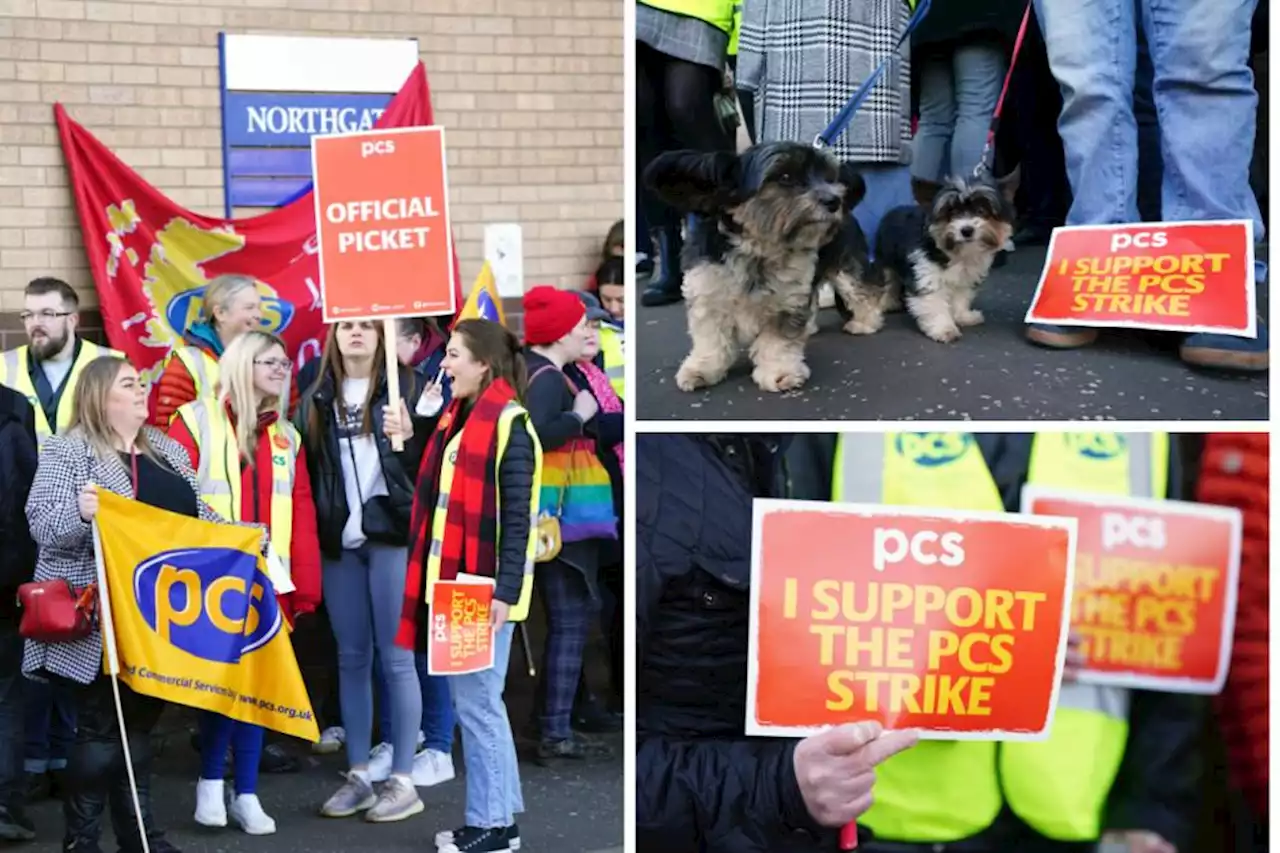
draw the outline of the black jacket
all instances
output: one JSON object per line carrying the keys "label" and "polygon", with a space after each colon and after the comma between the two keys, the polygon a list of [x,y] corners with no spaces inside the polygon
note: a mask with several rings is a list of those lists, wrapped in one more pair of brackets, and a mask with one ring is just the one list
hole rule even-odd
{"label": "black jacket", "polygon": [[[1111,792],[1103,825],[1107,829],[1144,829],[1157,833],[1180,850],[1190,849],[1199,802],[1201,777],[1200,740],[1208,713],[1207,698],[1194,695],[1131,691],[1130,730],[1120,770]],[[791,498],[826,500],[830,497],[836,435],[800,435],[791,445],[785,461]],[[976,438],[1001,494],[1006,512],[1017,512],[1029,469],[1033,434],[976,434]],[[1037,840],[1033,831],[1007,809],[990,828],[979,835],[997,846],[1021,849]],[[1180,437],[1171,437],[1168,499],[1186,498]]]}
{"label": "black jacket", "polygon": [[34,409],[24,396],[5,386],[0,386],[0,544],[0,619],[10,620],[16,616],[15,596],[18,587],[32,579],[36,560],[36,548],[29,531],[25,507],[38,462],[37,442],[35,432]]}
{"label": "black jacket", "polygon": [[783,495],[778,469],[780,445],[774,440],[738,436],[713,439],[691,435],[640,435],[636,441],[637,797],[637,850],[670,853],[745,853],[767,851],[836,849],[834,835],[823,832],[821,843],[799,829],[817,832],[800,795],[793,767],[794,741],[744,736],[752,497]]}
{"label": "black jacket", "polygon": [[[322,554],[329,559],[340,558],[342,550],[342,533],[350,513],[343,478],[341,453],[350,452],[339,442],[335,403],[338,391],[331,375],[325,375],[317,385],[314,371],[308,376],[304,373],[304,377],[314,383],[303,387],[294,423],[303,436],[317,519],[319,542]],[[388,513],[395,530],[404,532],[403,544],[407,544],[415,483],[423,452],[434,420],[413,417],[414,435],[397,454],[383,432],[383,408],[388,402],[386,378],[379,384],[372,407],[372,430],[379,452],[382,470],[387,484],[388,499],[378,504]],[[400,393],[410,412],[414,409],[416,384],[413,373],[406,368],[401,368]],[[323,426],[321,435],[316,435],[312,427],[312,411],[319,414]],[[367,502],[366,511],[373,511]]]}

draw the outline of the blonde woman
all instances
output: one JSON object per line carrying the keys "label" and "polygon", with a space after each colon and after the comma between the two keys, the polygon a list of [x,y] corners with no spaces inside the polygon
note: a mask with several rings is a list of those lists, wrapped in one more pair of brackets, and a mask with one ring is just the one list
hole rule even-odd
{"label": "blonde woman", "polygon": [[[235,337],[221,358],[217,401],[197,400],[179,408],[170,427],[170,437],[187,450],[198,479],[202,499],[222,515],[237,522],[263,524],[269,532],[274,550],[291,576],[295,591],[279,597],[282,610],[291,625],[297,616],[313,612],[320,602],[320,559],[308,471],[298,431],[284,418],[282,398],[292,366],[281,340],[268,332],[250,331]],[[204,826],[225,827],[229,815],[247,834],[273,834],[276,824],[264,811],[255,790],[265,735],[263,728],[206,711],[201,718],[202,770],[197,789],[196,821]],[[224,791],[224,775],[228,745],[234,750],[235,796],[228,811]]]}
{"label": "blonde woman", "polygon": [[[99,490],[107,490],[178,514],[220,521],[200,498],[200,489],[182,446],[147,425],[146,390],[136,370],[125,360],[105,355],[86,365],[76,382],[73,417],[67,432],[46,438],[27,505],[27,519],[39,553],[34,580],[64,579],[78,590],[97,580],[90,524],[97,512]],[[51,644],[27,641],[21,669],[28,678],[58,682],[73,696],[78,719],[75,743],[68,762],[68,793],[64,801],[64,850],[98,850],[103,810],[109,800],[119,848],[130,853],[143,850],[126,775],[122,770],[123,753],[109,679],[102,674],[102,636],[97,631],[75,642]],[[154,827],[150,815],[150,734],[165,707],[162,701],[133,692],[122,683],[119,689],[149,847],[153,853],[176,853]]]}
{"label": "blonde woman", "polygon": [[152,423],[162,429],[167,428],[177,409],[188,402],[213,396],[218,379],[218,360],[233,340],[242,333],[262,329],[261,298],[254,278],[245,275],[226,274],[215,277],[204,289],[202,317],[183,330],[184,344],[173,349],[167,357],[165,367],[158,381],[156,407]]}

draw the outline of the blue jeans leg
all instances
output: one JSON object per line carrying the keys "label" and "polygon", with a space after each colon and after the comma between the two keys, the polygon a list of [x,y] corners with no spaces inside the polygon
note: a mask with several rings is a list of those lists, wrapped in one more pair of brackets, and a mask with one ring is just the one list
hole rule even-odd
{"label": "blue jeans leg", "polygon": [[972,174],[981,156],[1007,67],[1004,50],[995,42],[985,40],[961,45],[955,51],[953,57],[953,72],[956,108],[956,119],[950,147],[950,175],[967,178]]}
{"label": "blue jeans leg", "polygon": [[913,141],[913,155],[911,169],[913,177],[929,181],[941,181],[948,171],[949,153],[956,122],[955,86],[952,74],[952,65],[947,56],[939,51],[923,55],[918,66],[920,80],[919,119],[916,135]]}
{"label": "blue jeans leg", "polygon": [[1140,215],[1144,221],[1155,222],[1162,219],[1161,205],[1162,163],[1160,147],[1160,128],[1153,94],[1154,70],[1143,27],[1140,26],[1138,35],[1134,95],[1134,110],[1138,136],[1138,176],[1137,203]]}
{"label": "blue jeans leg", "polygon": [[483,828],[507,827],[513,823],[516,815],[524,811],[515,747],[503,695],[515,625],[509,621],[495,636],[495,666],[483,672],[447,677],[461,731],[466,781],[465,825]]}
{"label": "blue jeans leg", "polygon": [[324,597],[337,647],[338,659],[340,704],[346,737],[346,751],[350,769],[367,768],[372,745],[373,705],[372,664],[374,646],[369,587],[369,567],[363,550],[344,550],[338,560],[324,559],[322,566],[322,580]]}
{"label": "blue jeans leg", "polygon": [[912,193],[910,166],[893,164],[861,163],[856,166],[866,185],[866,194],[853,212],[872,247],[879,224],[886,213],[894,207],[915,204]]}
{"label": "blue jeans leg", "polygon": [[1042,28],[1051,70],[1061,89],[1064,103],[1058,122],[1073,199],[1066,221],[1067,225],[1127,223],[1138,220],[1136,195],[1137,173],[1137,128],[1132,104],[1135,75],[1137,29],[1135,0],[1035,0],[1035,10]]}
{"label": "blue jeans leg", "polygon": [[43,773],[49,770],[65,769],[74,742],[76,729],[74,701],[65,690],[51,683],[31,681],[24,689],[23,707],[26,738],[24,757],[24,768],[27,773]]}
{"label": "blue jeans leg", "polygon": [[373,653],[372,669],[378,716],[380,741],[389,743],[392,739],[392,731],[391,696],[388,684],[382,669],[380,657],[375,646]]}
{"label": "blue jeans leg", "polygon": [[454,732],[456,721],[447,677],[429,675],[427,657],[424,653],[417,653],[414,658],[421,687],[423,712],[421,726],[424,737],[424,748],[452,754]]}

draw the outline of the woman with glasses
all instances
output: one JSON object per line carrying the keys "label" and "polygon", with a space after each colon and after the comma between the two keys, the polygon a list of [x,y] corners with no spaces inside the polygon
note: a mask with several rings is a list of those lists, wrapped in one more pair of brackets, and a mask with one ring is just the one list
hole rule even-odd
{"label": "woman with glasses", "polygon": [[[278,596],[282,611],[292,626],[295,617],[313,612],[321,600],[319,548],[307,466],[298,431],[284,418],[284,395],[292,366],[281,340],[270,333],[248,330],[235,338],[221,357],[216,401],[197,400],[178,409],[170,426],[170,436],[186,449],[196,470],[203,501],[224,518],[266,526],[280,569],[272,579],[277,588],[293,589]],[[202,769],[198,784],[195,820],[206,827],[225,827],[229,815],[248,835],[274,834],[276,822],[265,813],[255,790],[265,734],[261,727],[205,711],[201,718]],[[228,811],[224,794],[224,775],[228,745],[233,750],[235,796]]]}

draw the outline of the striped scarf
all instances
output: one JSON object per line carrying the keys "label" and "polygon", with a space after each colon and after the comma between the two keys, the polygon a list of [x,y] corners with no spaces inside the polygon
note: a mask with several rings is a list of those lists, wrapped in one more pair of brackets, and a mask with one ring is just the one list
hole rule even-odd
{"label": "striped scarf", "polygon": [[[577,364],[587,381],[592,394],[596,399],[602,412],[607,413],[620,413],[623,409],[623,405],[613,388],[606,373],[591,361],[583,360]],[[618,459],[620,467],[625,471],[624,448],[624,443],[620,442],[612,448]]]}
{"label": "striped scarf", "polygon": [[461,432],[446,507],[445,528],[440,546],[440,580],[455,580],[460,572],[488,577],[497,577],[497,430],[500,416],[508,403],[516,399],[516,393],[504,379],[491,383],[466,412],[463,401],[455,398],[442,416],[426,447],[419,472],[411,514],[409,545],[409,563],[401,621],[414,620],[425,597],[424,581],[427,550],[437,545],[432,538],[433,518],[440,500],[439,485],[447,446]]}

